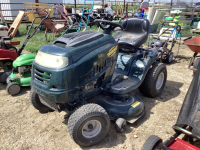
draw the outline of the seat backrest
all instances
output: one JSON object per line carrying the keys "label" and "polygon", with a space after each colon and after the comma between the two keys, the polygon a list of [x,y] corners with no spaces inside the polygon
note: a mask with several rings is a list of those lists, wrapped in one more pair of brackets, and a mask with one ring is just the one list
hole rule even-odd
{"label": "seat backrest", "polygon": [[124,26],[124,31],[125,31],[135,34],[142,34],[147,33],[147,35],[149,34],[150,30],[150,22],[146,19],[134,17],[130,17],[125,19],[124,20],[122,23],[123,28]]}

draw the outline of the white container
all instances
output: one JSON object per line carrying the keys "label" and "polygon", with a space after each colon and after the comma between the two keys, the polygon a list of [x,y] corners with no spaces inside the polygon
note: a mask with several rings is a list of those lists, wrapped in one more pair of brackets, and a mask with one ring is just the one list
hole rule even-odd
{"label": "white container", "polygon": [[200,20],[198,23],[197,29],[200,29]]}

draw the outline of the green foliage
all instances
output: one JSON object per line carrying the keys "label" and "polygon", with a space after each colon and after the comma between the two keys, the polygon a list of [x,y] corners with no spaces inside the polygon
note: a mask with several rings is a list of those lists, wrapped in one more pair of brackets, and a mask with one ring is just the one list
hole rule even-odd
{"label": "green foliage", "polygon": [[[63,32],[60,34],[56,34],[55,40],[54,38],[53,40],[52,33],[53,32],[47,33],[47,38],[49,42],[46,41],[46,37],[44,36],[45,30],[46,29],[43,29],[39,31],[30,39],[29,40],[26,45],[24,49],[27,51],[31,52],[32,53],[36,54],[39,49],[44,45],[46,45],[50,44],[54,41],[59,37],[60,37]],[[26,35],[28,31],[25,26],[30,24],[21,24],[19,28],[19,31],[21,36],[20,37],[16,37],[11,41],[20,41],[20,45],[16,46],[19,49],[26,37]],[[98,27],[96,26],[92,26],[92,28],[90,28],[89,25],[87,31],[98,31]],[[30,34],[32,34],[34,30],[34,28],[32,29],[31,30]],[[34,27],[38,26],[36,25],[38,24],[34,24]],[[101,30],[100,28],[100,32],[104,32]]]}
{"label": "green foliage", "polygon": [[[52,43],[55,39],[52,38],[52,33],[48,33],[47,36],[48,38],[51,37],[50,40],[50,42],[46,42],[46,38],[44,36],[44,30],[42,30],[38,31],[31,39],[30,38],[26,45],[24,49],[35,54],[36,54],[40,47],[44,45],[46,45]],[[11,41],[20,41],[20,45],[17,46],[17,48],[21,48],[20,47],[25,39],[26,37],[26,35],[28,31],[25,26],[29,24],[21,24],[19,28],[19,31],[21,36],[20,37],[16,37]],[[35,28],[31,29],[30,34],[32,34],[34,30],[34,29]],[[34,24],[34,27],[38,26],[36,25],[38,24]],[[57,38],[60,36],[58,35],[55,37]]]}
{"label": "green foliage", "polygon": [[[27,43],[24,49],[32,53],[36,54],[39,49],[44,45],[46,45],[50,44],[58,38],[63,33],[59,34],[56,34],[56,36],[54,40],[52,37],[52,33],[47,33],[47,39],[51,41],[47,42],[45,37],[44,36],[45,29],[41,29],[43,30],[38,31]],[[19,31],[21,36],[20,37],[16,37],[11,41],[20,41],[21,43],[16,47],[19,48],[21,46],[26,37],[28,30],[26,30],[26,25],[30,25],[28,24],[21,24],[19,28]],[[198,35],[200,34],[194,34],[190,33],[190,30],[192,29],[184,29],[181,31],[182,35],[200,36]],[[103,31],[104,30],[100,29],[96,26],[92,26],[92,28],[91,29],[88,25],[87,31],[98,31],[102,33]],[[180,21],[184,23],[184,26],[189,26],[190,22],[188,23],[185,21]],[[35,28],[32,28],[30,34],[33,33],[34,29]],[[34,27],[38,26],[36,25],[38,24],[34,24]],[[160,26],[158,30],[159,32],[160,28]]]}

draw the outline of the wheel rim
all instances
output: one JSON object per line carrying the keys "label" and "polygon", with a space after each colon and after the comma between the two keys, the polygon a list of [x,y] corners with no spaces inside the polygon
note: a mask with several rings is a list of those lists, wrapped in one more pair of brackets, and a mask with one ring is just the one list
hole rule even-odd
{"label": "wheel rim", "polygon": [[82,133],[84,137],[88,138],[92,138],[98,135],[100,132],[102,128],[102,127],[101,123],[97,120],[91,120],[87,122],[86,122],[83,127],[82,129]]}
{"label": "wheel rim", "polygon": [[8,49],[11,51],[17,52],[16,51],[16,49],[12,47]]}
{"label": "wheel rim", "polygon": [[18,92],[19,94],[20,88],[18,85],[13,85],[9,87],[9,93],[13,95],[17,94]]}
{"label": "wheel rim", "polygon": [[156,83],[156,89],[158,90],[162,87],[164,80],[164,74],[165,73],[161,72],[158,77]]}
{"label": "wheel rim", "polygon": [[173,58],[173,53],[171,53],[169,57],[169,62],[171,62]]}

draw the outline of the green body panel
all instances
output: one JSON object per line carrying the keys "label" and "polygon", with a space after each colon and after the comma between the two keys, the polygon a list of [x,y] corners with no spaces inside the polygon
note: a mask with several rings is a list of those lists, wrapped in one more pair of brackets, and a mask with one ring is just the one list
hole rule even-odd
{"label": "green body panel", "polygon": [[36,56],[36,55],[29,53],[25,53],[27,54],[23,54],[18,57],[13,63],[13,67],[15,67],[15,68],[19,66],[30,65],[31,65],[31,64],[34,60]]}
{"label": "green body panel", "polygon": [[21,76],[17,73],[11,73],[9,77],[10,78],[10,82],[15,82],[19,83],[20,86],[30,86],[31,74],[26,74],[22,76]]}

